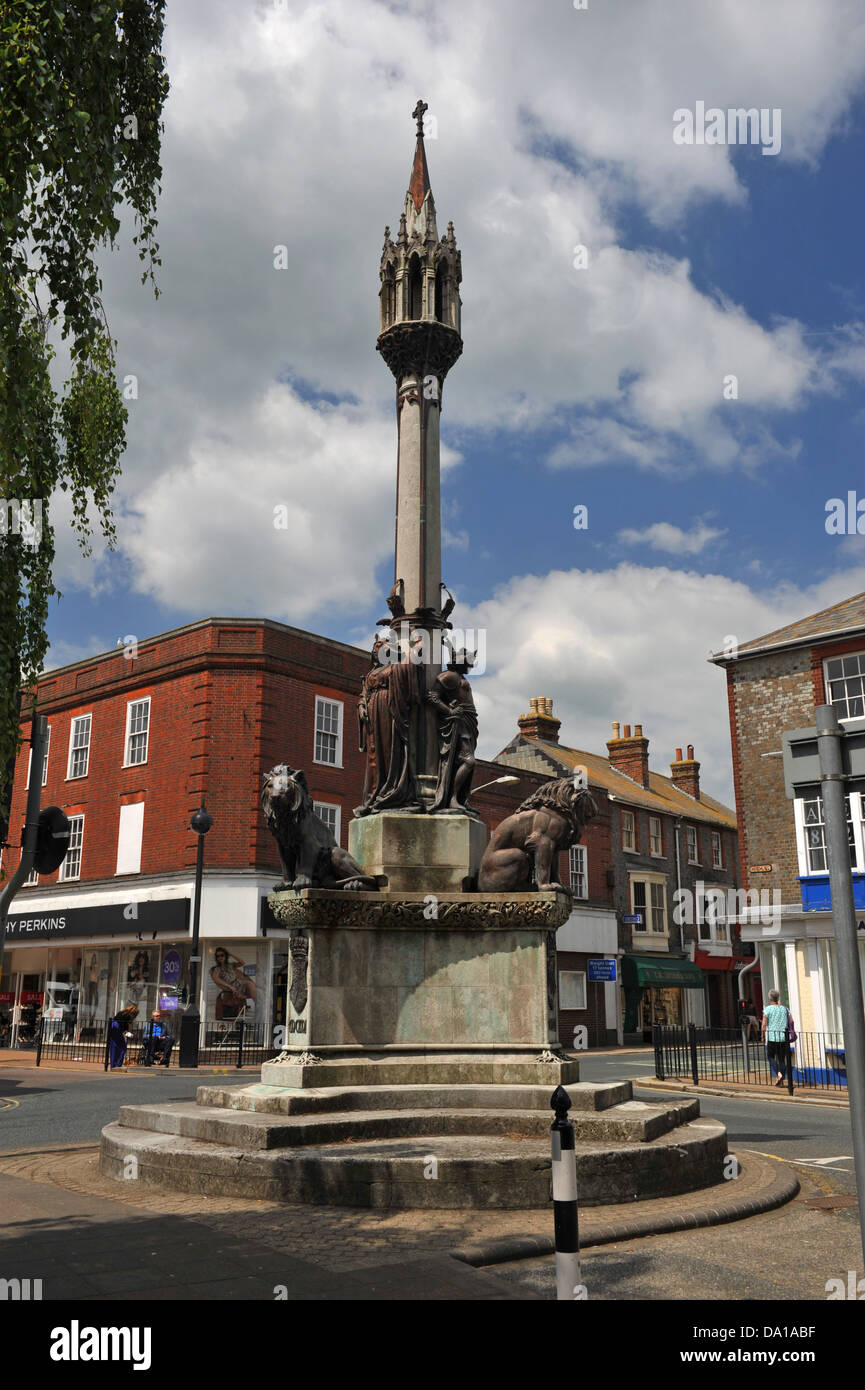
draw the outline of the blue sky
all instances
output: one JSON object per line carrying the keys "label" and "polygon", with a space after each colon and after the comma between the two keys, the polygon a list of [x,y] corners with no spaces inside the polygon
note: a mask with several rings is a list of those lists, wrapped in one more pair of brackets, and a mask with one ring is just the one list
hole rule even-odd
{"label": "blue sky", "polygon": [[[159,302],[140,287],[128,246],[105,261],[105,299],[122,373],[138,377],[118,509],[119,551],[78,558],[57,502],[60,601],[51,614],[52,665],[214,614],[262,615],[365,645],[390,585],[396,439],[390,374],[374,350],[382,227],[398,225],[413,152],[412,105],[422,94],[435,121],[427,152],[441,235],[452,217],[463,258],[463,355],[447,380],[443,417],[444,578],[459,600],[454,620],[488,631],[488,666],[476,682],[484,754],[503,746],[532,695],[552,695],[567,743],[600,750],[612,719],[644,723],[653,766],[664,771],[676,745],[695,743],[709,790],[731,799],[724,677],[704,660],[731,632],[744,641],[865,588],[864,539],[825,534],[825,501],[864,484],[862,459],[865,293],[861,251],[865,138],[865,16],[855,0],[761,0],[722,0],[699,11],[684,0],[520,6],[512,1],[391,5],[365,0],[263,4],[168,0],[167,59],[173,86],[166,115]],[[674,146],[673,110],[705,105],[780,108],[782,149]],[[291,505],[290,532],[273,532],[273,506]],[[726,374],[739,377],[738,400],[721,399]],[[574,505],[589,507],[588,530],[573,528]],[[273,269],[275,246],[288,247],[288,270]],[[577,243],[589,249],[585,270],[572,264]]]}

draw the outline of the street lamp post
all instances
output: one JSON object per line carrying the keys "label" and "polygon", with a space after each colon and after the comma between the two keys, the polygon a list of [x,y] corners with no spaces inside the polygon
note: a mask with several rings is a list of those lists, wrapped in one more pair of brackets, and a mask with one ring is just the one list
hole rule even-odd
{"label": "street lamp post", "polygon": [[476,793],[490,786],[505,783],[514,783],[518,781],[518,777],[509,775],[505,775],[497,778],[478,787],[473,788],[473,792]]}
{"label": "street lamp post", "polygon": [[213,824],[213,819],[206,810],[203,801],[200,809],[195,812],[190,821],[190,827],[198,836],[193,917],[192,944],[189,967],[189,1004],[181,1020],[179,1066],[197,1068],[199,1064],[200,1017],[198,1001],[198,985],[200,957],[199,952],[199,931],[204,849],[204,837]]}

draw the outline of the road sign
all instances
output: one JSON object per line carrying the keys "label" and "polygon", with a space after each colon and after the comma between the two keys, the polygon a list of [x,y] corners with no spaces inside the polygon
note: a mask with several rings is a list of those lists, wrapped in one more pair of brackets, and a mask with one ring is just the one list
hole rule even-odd
{"label": "road sign", "polygon": [[[797,796],[797,788],[819,784],[821,780],[821,767],[817,741],[818,732],[816,727],[787,731],[781,735],[786,796],[792,800]],[[865,730],[860,723],[856,728],[842,728],[840,742],[841,770],[846,778],[865,778]]]}
{"label": "road sign", "polygon": [[624,915],[622,920],[624,924],[630,924],[637,925],[642,923],[643,917],[641,913],[636,914]]}
{"label": "road sign", "polygon": [[599,958],[589,958],[588,963],[588,980],[596,982],[614,982],[617,978],[617,963],[615,959]]}

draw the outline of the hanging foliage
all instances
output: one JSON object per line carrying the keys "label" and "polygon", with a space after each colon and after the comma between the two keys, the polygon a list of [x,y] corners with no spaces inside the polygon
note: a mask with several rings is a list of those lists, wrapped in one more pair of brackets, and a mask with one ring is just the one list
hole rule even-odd
{"label": "hanging foliage", "polygon": [[[18,692],[34,682],[47,652],[46,621],[53,583],[54,548],[48,501],[58,488],[70,493],[74,531],[88,554],[94,517],[111,546],[115,538],[110,506],[125,442],[126,412],[116,378],[115,348],[102,306],[97,253],[113,245],[120,229],[117,206],[125,202],[134,212],[134,240],[142,266],[142,281],[157,291],[153,272],[160,263],[155,235],[163,109],[168,89],[162,53],[164,0],[97,3],[93,0],[4,0],[0,8],[0,773],[15,759],[19,744]],[[71,375],[61,387],[51,382],[52,336],[68,340]],[[0,818],[8,812],[6,778],[0,776]]]}

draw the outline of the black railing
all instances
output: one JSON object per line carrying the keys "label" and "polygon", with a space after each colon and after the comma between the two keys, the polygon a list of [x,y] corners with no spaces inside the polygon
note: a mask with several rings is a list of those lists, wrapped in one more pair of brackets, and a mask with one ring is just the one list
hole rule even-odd
{"label": "black railing", "polygon": [[[255,1024],[239,1019],[228,1022],[202,1021],[199,1054],[199,1065],[239,1069],[257,1066],[279,1053],[274,1045],[270,1031],[264,1023]],[[36,1029],[35,1045],[37,1066],[54,1061],[66,1061],[90,1063],[109,1069],[112,1059],[108,1024],[103,1020],[76,1030],[63,1024],[41,1018]],[[179,1014],[168,1026],[169,1050],[159,1036],[154,1037],[150,1020],[140,1021],[125,1031],[132,1035],[126,1039],[126,1051],[120,1064],[125,1067],[157,1065],[164,1061],[165,1050],[169,1052],[169,1065],[177,1066],[179,1058]]]}
{"label": "black railing", "polygon": [[692,1024],[685,1026],[664,1026],[655,1024],[653,1031],[656,1076],[659,1080],[688,1078],[697,1086],[702,1081],[731,1082],[768,1086],[777,1084],[780,1071],[789,1092],[796,1087],[829,1090],[845,1090],[847,1086],[846,1058],[842,1033],[799,1033],[794,1043],[784,1042],[770,1055],[765,1043],[745,1036],[738,1029],[716,1029]]}

